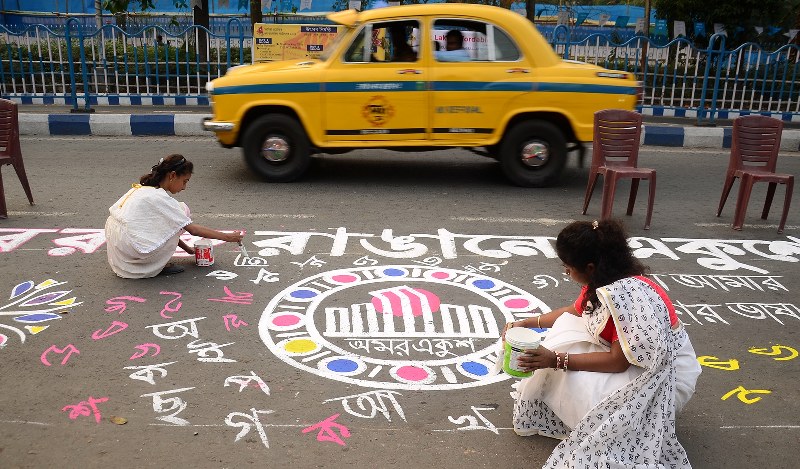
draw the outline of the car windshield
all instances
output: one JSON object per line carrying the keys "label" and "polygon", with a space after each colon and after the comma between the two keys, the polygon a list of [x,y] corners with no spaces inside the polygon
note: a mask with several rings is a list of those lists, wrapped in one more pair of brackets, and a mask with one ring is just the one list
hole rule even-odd
{"label": "car windshield", "polygon": [[322,61],[327,61],[331,56],[333,52],[337,48],[344,38],[350,34],[353,30],[353,28],[349,28],[344,26],[340,26],[341,30],[330,44],[326,46],[324,51],[320,54],[319,59]]}

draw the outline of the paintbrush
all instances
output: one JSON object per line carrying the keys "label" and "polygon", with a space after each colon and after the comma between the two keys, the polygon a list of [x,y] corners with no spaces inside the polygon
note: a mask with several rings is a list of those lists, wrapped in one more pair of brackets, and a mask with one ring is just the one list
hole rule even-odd
{"label": "paintbrush", "polygon": [[241,241],[239,241],[238,245],[239,245],[241,253],[246,257],[244,258],[248,258],[250,257],[246,249]]}

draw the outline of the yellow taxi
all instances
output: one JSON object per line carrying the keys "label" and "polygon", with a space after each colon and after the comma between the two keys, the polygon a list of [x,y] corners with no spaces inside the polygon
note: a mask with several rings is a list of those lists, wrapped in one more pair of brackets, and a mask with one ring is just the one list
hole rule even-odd
{"label": "yellow taxi", "polygon": [[214,115],[202,123],[226,147],[241,147],[249,167],[269,181],[284,182],[298,179],[307,171],[313,153],[339,153],[354,149],[383,148],[400,150],[463,147],[486,153],[498,159],[507,178],[519,186],[538,187],[555,184],[563,170],[569,149],[593,140],[593,113],[606,108],[634,109],[641,89],[633,74],[560,59],[530,21],[516,13],[498,7],[470,4],[424,4],[381,8],[362,12],[350,10],[330,14],[327,18],[342,26],[338,36],[319,58],[271,62],[237,67],[207,85]]}

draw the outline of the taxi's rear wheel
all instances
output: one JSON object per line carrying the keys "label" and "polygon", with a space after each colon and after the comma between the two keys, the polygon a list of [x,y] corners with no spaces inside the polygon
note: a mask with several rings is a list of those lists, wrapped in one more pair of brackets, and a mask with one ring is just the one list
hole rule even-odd
{"label": "taxi's rear wheel", "polygon": [[517,185],[525,187],[545,187],[554,184],[559,178],[565,165],[567,156],[565,139],[562,132],[555,125],[542,121],[525,121],[515,125],[508,131],[500,145],[500,159],[503,172],[510,181]]}
{"label": "taxi's rear wheel", "polygon": [[267,180],[273,182],[289,182],[300,178],[307,170],[311,162],[310,145],[306,135],[302,127],[296,119],[283,115],[267,115],[259,118],[250,125],[244,136],[243,144],[244,156],[249,167]]}

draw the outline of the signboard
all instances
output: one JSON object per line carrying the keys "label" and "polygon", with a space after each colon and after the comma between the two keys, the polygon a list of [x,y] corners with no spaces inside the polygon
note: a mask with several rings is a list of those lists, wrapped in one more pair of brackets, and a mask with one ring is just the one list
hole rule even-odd
{"label": "signboard", "polygon": [[253,62],[258,62],[312,58],[318,58],[328,45],[329,46],[337,35],[339,26],[331,25],[272,24],[257,23],[254,27],[253,42]]}

